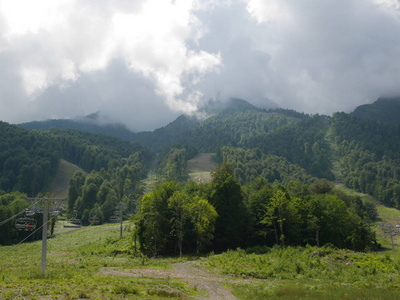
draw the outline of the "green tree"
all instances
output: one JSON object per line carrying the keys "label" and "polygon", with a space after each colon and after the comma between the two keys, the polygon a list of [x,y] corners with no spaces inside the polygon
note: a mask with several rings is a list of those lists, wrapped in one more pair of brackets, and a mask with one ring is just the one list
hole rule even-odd
{"label": "green tree", "polygon": [[179,253],[182,257],[183,240],[185,232],[184,231],[184,227],[186,222],[189,218],[190,211],[190,207],[192,200],[188,195],[180,191],[176,191],[168,200],[168,207],[172,213],[171,225],[172,223],[172,232],[175,237],[177,237],[178,243]]}
{"label": "green tree", "polygon": [[237,180],[234,177],[232,167],[228,164],[224,164],[213,173],[213,178],[212,182],[213,186],[210,202],[215,208],[219,216],[216,222],[214,241],[215,249],[220,250],[233,249],[245,245],[245,237],[247,230],[246,222],[248,219],[248,214],[242,194],[241,187]]}
{"label": "green tree", "polygon": [[136,219],[137,233],[142,252],[151,255],[156,256],[160,253],[167,254],[172,252],[173,246],[173,239],[171,239],[171,224],[172,214],[168,206],[168,200],[175,192],[179,190],[179,186],[173,181],[169,181],[157,184],[152,191],[141,198],[139,204],[139,210]]}
{"label": "green tree", "polygon": [[68,193],[68,207],[69,211],[72,211],[74,206],[75,202],[81,194],[82,192],[82,188],[85,182],[86,178],[85,174],[83,172],[79,171],[73,175],[69,182]]}
{"label": "green tree", "polygon": [[208,201],[204,199],[200,199],[199,197],[195,197],[192,205],[191,206],[191,211],[190,213],[196,234],[196,253],[199,253],[200,250],[212,241],[215,228],[215,223],[218,215],[215,209]]}

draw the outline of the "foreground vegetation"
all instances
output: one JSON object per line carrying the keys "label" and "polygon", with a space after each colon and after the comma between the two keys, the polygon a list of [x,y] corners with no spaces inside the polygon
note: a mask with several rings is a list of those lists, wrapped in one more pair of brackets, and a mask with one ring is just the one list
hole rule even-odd
{"label": "foreground vegetation", "polygon": [[163,299],[167,298],[186,299],[188,294],[196,295],[196,291],[187,284],[179,280],[163,279],[133,278],[100,274],[99,269],[107,267],[140,268],[144,265],[160,268],[164,268],[174,260],[168,259],[151,260],[133,256],[129,254],[132,249],[129,226],[124,229],[124,239],[119,239],[119,226],[113,225],[104,225],[95,227],[88,227],[74,232],[66,233],[60,232],[61,228],[56,229],[61,233],[48,240],[47,272],[45,278],[40,274],[41,241],[22,244],[18,246],[0,246],[0,299],[121,299],[125,298],[134,299]]}
{"label": "foreground vegetation", "polygon": [[[140,255],[135,256],[131,238],[132,234],[129,223],[124,223],[123,239],[119,239],[119,225],[91,226],[78,230],[66,232],[59,224],[56,228],[56,235],[48,241],[47,271],[44,277],[40,274],[40,257],[41,245],[40,241],[22,244],[17,246],[0,246],[0,299],[179,299],[190,299],[194,297],[204,296],[205,292],[179,279],[169,278],[133,277],[105,274],[100,270],[110,267],[120,267],[121,272],[127,273],[138,268],[167,269],[174,263],[194,258],[192,257],[150,259]],[[196,262],[199,266],[228,276],[224,285],[231,290],[240,299],[398,299],[400,286],[400,256],[398,250],[392,251],[364,253],[325,247],[259,247],[242,250],[228,251],[218,255],[209,255]]]}
{"label": "foreground vegetation", "polygon": [[[220,272],[242,278],[255,278],[268,280],[233,282],[231,285],[237,295],[242,299],[268,299],[272,298],[317,299],[398,299],[400,284],[400,258],[399,254],[369,253],[364,253],[335,249],[331,247],[293,247],[283,248],[275,247],[271,249],[254,248],[247,252],[243,250],[229,251],[220,255],[214,255],[203,261],[202,265]],[[267,253],[263,254],[247,253],[262,250]]]}

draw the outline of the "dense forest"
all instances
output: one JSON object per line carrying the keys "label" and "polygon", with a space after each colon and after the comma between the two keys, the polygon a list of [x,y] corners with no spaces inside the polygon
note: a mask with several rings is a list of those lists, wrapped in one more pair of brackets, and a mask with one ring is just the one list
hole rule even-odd
{"label": "dense forest", "polygon": [[[235,99],[231,105],[213,113],[204,120],[183,116],[164,127],[151,132],[132,134],[124,140],[112,136],[62,128],[27,130],[2,122],[0,126],[0,187],[2,199],[0,221],[12,216],[22,205],[24,199],[46,192],[57,171],[58,161],[62,158],[80,167],[83,171],[76,173],[70,180],[67,205],[68,215],[80,218],[86,226],[91,218],[97,217],[101,223],[110,221],[117,204],[123,202],[129,212],[136,212],[135,221],[137,225],[136,237],[147,254],[170,254],[214,249],[220,251],[228,248],[278,244],[293,245],[333,243],[337,246],[355,249],[375,248],[374,239],[366,224],[375,217],[370,204],[337,192],[329,182],[335,181],[355,190],[369,194],[385,205],[400,208],[400,153],[400,131],[398,127],[367,117],[360,118],[355,114],[336,113],[332,116],[310,115],[282,109],[263,110],[255,107],[240,99]],[[201,152],[213,152],[215,161],[220,166],[214,173],[210,183],[194,183],[188,179],[188,160]],[[145,187],[144,181],[150,172],[159,183],[151,190]],[[10,233],[0,243],[10,243],[16,240],[18,234],[10,228]],[[378,101],[373,110],[390,109],[386,101],[381,108]]]}
{"label": "dense forest", "polygon": [[287,245],[302,245],[309,244],[318,246],[331,243],[337,246],[358,250],[374,249],[380,246],[376,244],[374,234],[367,225],[371,220],[375,220],[377,216],[374,204],[364,204],[358,197],[350,197],[334,189],[333,185],[323,178],[311,184],[290,181],[287,185],[277,184],[272,185],[261,176],[243,187],[236,179],[230,164],[224,164],[213,173],[213,180],[209,183],[198,184],[191,181],[182,184],[175,181],[164,181],[140,199],[140,209],[135,218],[138,240],[144,253],[153,256],[205,250],[222,251],[239,247],[245,248],[258,246]]}

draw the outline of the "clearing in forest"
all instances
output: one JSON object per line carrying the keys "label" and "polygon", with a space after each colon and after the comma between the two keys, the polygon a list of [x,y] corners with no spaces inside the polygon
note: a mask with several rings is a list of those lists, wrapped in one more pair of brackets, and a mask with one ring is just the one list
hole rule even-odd
{"label": "clearing in forest", "polygon": [[49,189],[50,193],[56,197],[67,197],[69,182],[70,178],[78,171],[83,171],[79,167],[63,159],[60,159],[57,173],[52,182]]}
{"label": "clearing in forest", "polygon": [[199,154],[195,156],[195,157],[188,161],[188,172],[190,177],[196,182],[207,182],[211,181],[211,174],[215,169],[217,165],[217,164],[212,161],[212,157],[216,154],[214,153],[199,153]]}

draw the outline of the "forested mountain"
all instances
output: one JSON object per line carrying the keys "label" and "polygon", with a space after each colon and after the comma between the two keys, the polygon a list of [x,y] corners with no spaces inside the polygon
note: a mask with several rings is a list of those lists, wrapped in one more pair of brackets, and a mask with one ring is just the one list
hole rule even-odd
{"label": "forested mountain", "polygon": [[18,124],[19,127],[26,129],[33,130],[31,129],[40,130],[49,130],[50,128],[69,129],[77,130],[92,133],[99,134],[103,134],[113,136],[124,140],[128,140],[135,134],[127,129],[124,125],[120,124],[101,124],[98,120],[98,115],[96,113],[85,117],[73,119],[54,119],[42,121],[35,121],[24,123]]}
{"label": "forested mountain", "polygon": [[397,127],[400,123],[400,98],[396,97],[392,98],[385,98],[383,97],[378,99],[378,100],[371,104],[362,105],[356,108],[351,114],[353,116],[364,119],[374,120],[378,122],[386,124]]}
{"label": "forested mountain", "polygon": [[[141,210],[136,218],[143,251],[170,253],[173,242],[193,250],[193,245],[197,243],[197,248],[212,244],[215,249],[222,250],[228,247],[251,246],[260,243],[262,235],[268,236],[268,242],[301,244],[312,239],[313,231],[324,242],[334,241],[339,245],[359,249],[374,244],[370,231],[363,231],[365,223],[374,216],[367,204],[336,192],[328,181],[336,180],[355,190],[370,194],[385,205],[400,209],[400,132],[397,127],[343,113],[336,113],[332,116],[310,115],[282,109],[262,110],[239,99],[233,99],[225,109],[210,109],[211,116],[203,120],[182,115],[166,126],[155,131],[133,134],[128,141],[110,136],[69,129],[27,130],[1,122],[0,135],[0,189],[6,193],[20,191],[32,196],[44,191],[57,170],[58,160],[62,158],[81,167],[86,172],[77,172],[70,182],[67,210],[70,214],[74,213],[88,225],[90,218],[96,217],[102,222],[109,221],[118,203],[124,202],[130,211],[134,211],[139,202]],[[215,172],[212,183],[198,184],[187,180],[187,160],[200,152],[214,152],[216,162],[223,167]],[[356,230],[351,232],[343,229],[344,236],[335,236],[324,216],[337,208],[329,206],[336,205]],[[209,235],[193,234],[201,225],[197,219],[188,220],[205,209],[213,215],[213,208],[218,218],[209,221]],[[146,195],[143,182],[150,170],[162,184]],[[303,207],[310,207],[315,210],[314,221],[306,221],[308,216]],[[182,239],[183,235],[189,236],[190,247]],[[229,219],[229,215],[235,215],[236,221]],[[244,235],[251,239],[244,243]],[[12,206],[13,201],[9,200],[6,205]],[[362,236],[355,244],[357,234]],[[172,234],[171,241],[164,240]],[[152,243],[157,239],[158,248]],[[160,216],[152,213],[159,210]]]}
{"label": "forested mountain", "polygon": [[56,171],[58,165],[58,161],[61,156],[61,146],[46,136],[22,129],[4,122],[0,122],[0,189],[6,192],[15,191],[20,191],[30,195],[34,195],[43,190],[44,187],[49,184]]}
{"label": "forested mountain", "polygon": [[[54,129],[41,132],[41,138],[57,138],[55,147],[60,155],[88,171],[106,169],[112,159],[116,160],[120,157],[127,157],[129,153],[139,150],[139,144],[146,146],[158,154],[152,164],[160,178],[184,179],[187,166],[184,162],[199,152],[216,152],[219,163],[230,162],[240,182],[244,184],[261,175],[272,182],[277,181],[286,183],[292,179],[308,182],[313,178],[337,179],[354,189],[374,195],[382,202],[392,206],[400,206],[400,190],[396,166],[398,166],[400,141],[398,129],[367,118],[360,118],[356,112],[367,111],[378,119],[383,115],[396,115],[396,106],[400,100],[381,98],[372,105],[359,107],[353,114],[337,113],[331,116],[316,115],[312,116],[285,109],[262,110],[240,99],[232,99],[225,107],[214,107],[210,105],[202,111],[213,115],[203,121],[187,116],[181,116],[166,126],[155,131],[133,134],[130,139],[137,146],[115,139],[102,137],[103,144],[96,144],[92,134],[87,136],[83,132]],[[23,178],[14,171],[3,177],[5,181],[11,181],[12,187],[22,187]],[[11,161],[7,162],[4,172],[9,172]],[[145,151],[148,162],[151,154]],[[76,138],[79,134],[79,139],[71,138],[72,133]],[[36,191],[41,188],[29,188]],[[110,149],[110,144],[116,147]]]}

